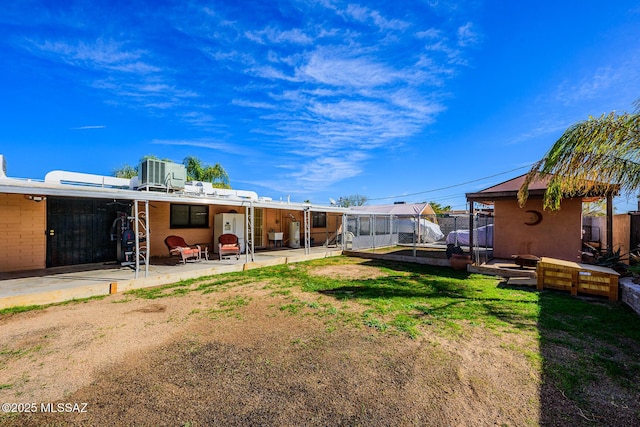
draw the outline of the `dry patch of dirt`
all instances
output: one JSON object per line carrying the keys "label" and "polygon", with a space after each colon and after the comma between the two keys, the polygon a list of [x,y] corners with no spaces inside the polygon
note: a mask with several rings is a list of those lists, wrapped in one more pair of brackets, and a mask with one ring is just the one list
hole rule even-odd
{"label": "dry patch of dirt", "polygon": [[358,280],[373,279],[387,276],[387,274],[375,267],[356,264],[350,265],[334,265],[319,267],[317,267],[310,271],[310,275],[323,276],[344,280]]}
{"label": "dry patch of dirt", "polygon": [[[294,290],[290,295],[279,294],[259,283],[204,295],[197,293],[151,301],[120,296],[0,318],[0,385],[0,402],[55,402],[86,403],[86,413],[25,414],[1,419],[7,425],[323,425],[425,425],[438,426],[529,425],[538,423],[540,386],[535,365],[519,351],[503,345],[505,339],[480,327],[470,327],[464,338],[427,330],[418,340],[366,328],[361,323],[340,320],[340,313],[357,313],[363,309],[356,304]],[[351,278],[379,277],[379,270],[366,266],[317,268],[315,274],[347,275]],[[312,300],[335,307],[331,312],[310,306],[294,314],[280,308],[295,299]],[[534,337],[517,334],[522,346],[536,346]]]}

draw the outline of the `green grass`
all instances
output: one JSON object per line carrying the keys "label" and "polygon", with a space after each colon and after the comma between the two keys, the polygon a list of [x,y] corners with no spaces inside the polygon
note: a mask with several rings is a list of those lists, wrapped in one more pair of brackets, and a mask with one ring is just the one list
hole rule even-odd
{"label": "green grass", "polygon": [[[275,309],[293,316],[316,316],[324,320],[328,333],[345,326],[369,329],[373,334],[394,334],[416,339],[427,334],[439,334],[451,339],[465,339],[473,328],[483,328],[499,336],[505,335],[503,349],[524,355],[547,382],[577,403],[587,398],[586,389],[595,387],[604,379],[640,394],[640,318],[625,306],[600,299],[582,299],[560,292],[508,287],[498,278],[455,271],[450,268],[339,257],[318,260],[270,267],[187,280],[164,286],[127,292],[127,301],[136,298],[153,299],[224,291],[247,284],[260,283],[270,297],[279,299]],[[377,278],[345,279],[312,274],[318,267],[346,267],[357,264],[378,270],[382,274]],[[250,303],[250,297],[237,295],[220,300],[214,308],[201,310],[212,317],[234,312]],[[30,306],[0,310],[0,315],[11,314],[43,308],[47,306]],[[514,344],[507,334],[524,334],[525,342],[540,345]],[[4,357],[19,357],[4,348]]]}
{"label": "green grass", "polygon": [[[455,272],[451,269],[373,261],[365,263],[382,271],[385,275],[376,279],[347,280],[310,274],[315,267],[348,264],[356,262],[347,258],[330,258],[294,265],[275,266],[230,275],[239,278],[251,277],[254,281],[269,282],[269,288],[273,288],[271,296],[289,296],[291,287],[298,287],[303,291],[339,301],[352,301],[368,307],[360,319],[360,324],[381,331],[392,330],[403,333],[412,338],[418,338],[420,326],[437,323],[445,325],[449,322],[465,321],[472,324],[484,325],[492,328],[535,329],[539,310],[537,293],[499,287],[500,280],[493,277]],[[294,315],[305,310],[322,308],[319,302],[308,303],[294,299],[280,306],[280,310]],[[328,310],[317,310],[326,315]],[[335,308],[328,309],[335,313]]]}
{"label": "green grass", "polygon": [[63,306],[67,305],[76,304],[87,303],[94,300],[101,300],[107,297],[109,295],[98,295],[92,297],[73,299],[56,303],[38,305],[18,306],[0,309],[0,316],[16,314],[30,311],[43,310],[49,307],[56,306]]}
{"label": "green grass", "polygon": [[373,279],[339,280],[328,277],[308,275],[309,270],[317,265],[338,265],[346,261],[332,258],[298,266],[288,273],[291,279],[299,283],[302,290],[341,300],[353,301],[367,306],[367,313],[363,317],[363,324],[382,330],[390,327],[414,337],[419,335],[418,326],[423,324],[446,323],[450,321],[462,321],[494,328],[535,330],[539,313],[538,294],[524,290],[507,289],[499,286],[500,280],[494,277],[456,272],[450,269],[408,264],[387,263],[375,261],[365,263],[382,271],[386,276]]}
{"label": "green grass", "polygon": [[[640,394],[640,348],[640,319],[632,310],[620,303],[615,304],[599,299],[583,299],[556,292],[542,292],[540,298],[541,310],[538,323],[542,353],[545,367],[544,372],[558,387],[565,395],[578,402],[585,401],[587,387],[597,387],[604,378]],[[563,354],[570,354],[571,358],[567,359]]]}
{"label": "green grass", "polygon": [[3,309],[0,310],[0,316],[7,315],[16,314],[18,313],[44,309],[47,307],[44,305],[30,305],[26,306],[21,306],[11,307]]}

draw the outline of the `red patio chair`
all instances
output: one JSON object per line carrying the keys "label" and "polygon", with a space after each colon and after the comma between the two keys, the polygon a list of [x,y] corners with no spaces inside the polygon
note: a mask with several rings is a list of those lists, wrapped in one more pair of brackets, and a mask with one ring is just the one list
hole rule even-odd
{"label": "red patio chair", "polygon": [[169,251],[170,256],[176,255],[181,257],[183,264],[186,264],[187,259],[191,259],[192,258],[197,261],[201,261],[201,249],[199,245],[190,245],[185,242],[184,238],[178,236],[173,235],[166,237],[164,241]]}
{"label": "red patio chair", "polygon": [[240,247],[237,235],[227,233],[219,236],[218,241],[218,247],[220,260],[222,260],[223,256],[228,256],[235,255],[238,261],[240,254]]}

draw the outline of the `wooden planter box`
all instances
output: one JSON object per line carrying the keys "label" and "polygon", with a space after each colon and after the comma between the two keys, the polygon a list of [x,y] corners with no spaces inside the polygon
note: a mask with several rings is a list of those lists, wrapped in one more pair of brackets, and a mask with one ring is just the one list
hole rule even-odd
{"label": "wooden planter box", "polygon": [[609,268],[543,257],[537,264],[537,290],[552,289],[569,291],[571,295],[584,294],[606,296],[611,301],[618,301],[618,282],[619,274],[614,270]]}

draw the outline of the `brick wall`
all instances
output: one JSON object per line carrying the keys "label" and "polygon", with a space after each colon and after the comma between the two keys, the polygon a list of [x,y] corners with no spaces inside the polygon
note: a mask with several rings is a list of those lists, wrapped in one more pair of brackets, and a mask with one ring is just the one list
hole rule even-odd
{"label": "brick wall", "polygon": [[43,268],[46,266],[46,201],[35,202],[20,194],[0,194],[0,272],[18,271]]}

